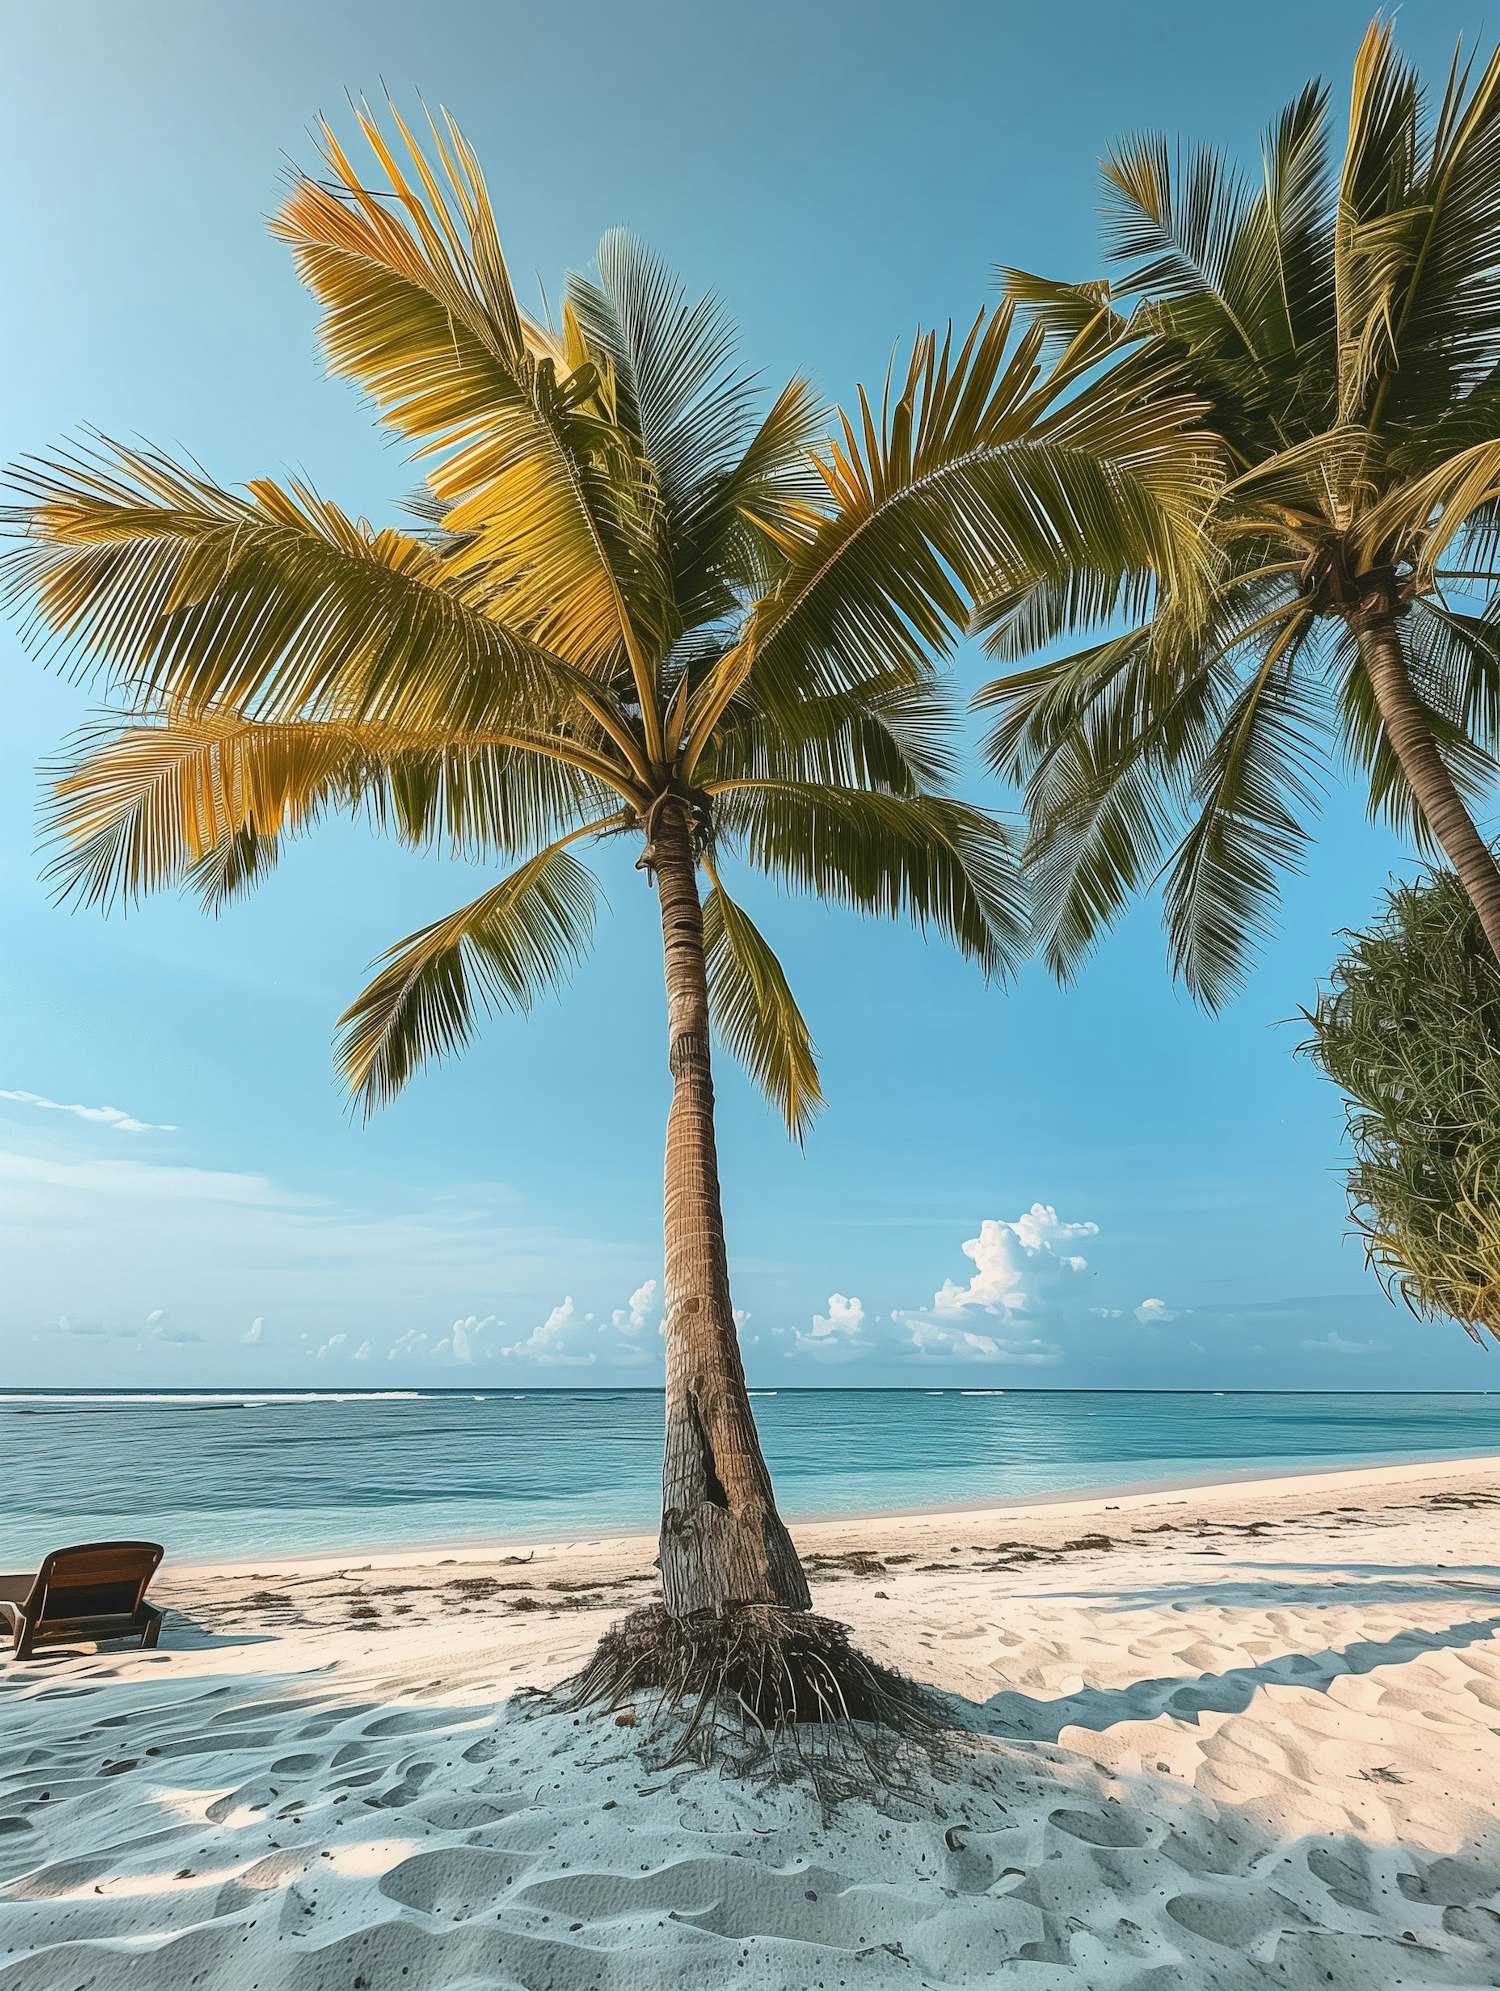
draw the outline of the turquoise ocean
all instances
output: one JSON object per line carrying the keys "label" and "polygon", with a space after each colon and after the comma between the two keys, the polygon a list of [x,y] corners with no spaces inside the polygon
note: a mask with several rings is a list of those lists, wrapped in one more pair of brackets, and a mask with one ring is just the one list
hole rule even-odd
{"label": "turquoise ocean", "polygon": [[[130,1535],[162,1541],[174,1557],[228,1557],[443,1544],[569,1540],[648,1530],[656,1523],[662,1404],[656,1391],[468,1389],[436,1392],[0,1393],[0,1451],[6,1474],[0,1565],[21,1566],[61,1543]],[[1166,1393],[950,1389],[757,1391],[754,1405],[783,1509],[791,1520],[996,1503],[1142,1483],[1446,1457],[1500,1455],[1500,1394]]]}

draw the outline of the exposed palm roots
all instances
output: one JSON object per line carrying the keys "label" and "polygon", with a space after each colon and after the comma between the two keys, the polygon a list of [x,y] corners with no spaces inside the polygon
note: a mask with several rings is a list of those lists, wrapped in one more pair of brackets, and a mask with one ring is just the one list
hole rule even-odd
{"label": "exposed palm roots", "polygon": [[585,1668],[559,1690],[558,1699],[572,1710],[595,1705],[634,1716],[661,1767],[718,1760],[733,1771],[809,1776],[825,1801],[906,1783],[916,1755],[930,1756],[940,1744],[947,1726],[938,1697],[854,1648],[844,1625],[805,1611],[753,1604],[678,1620],[658,1605],[637,1611],[607,1631]]}

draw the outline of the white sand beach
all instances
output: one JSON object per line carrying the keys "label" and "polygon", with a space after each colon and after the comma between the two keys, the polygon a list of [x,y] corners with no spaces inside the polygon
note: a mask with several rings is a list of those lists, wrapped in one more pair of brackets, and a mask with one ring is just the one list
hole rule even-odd
{"label": "white sand beach", "polygon": [[798,1529],[819,1609],[849,1622],[866,1649],[947,1693],[964,1731],[914,1795],[822,1811],[804,1786],[746,1784],[694,1767],[653,1773],[640,1755],[644,1727],[508,1705],[515,1687],[560,1680],[622,1607],[650,1595],[652,1544],[640,1540],[415,1559],[409,1552],[351,1565],[263,1557],[241,1569],[168,1568],[157,1592],[170,1611],[161,1647],[0,1662],[0,1991],[217,1986],[225,1991],[773,1987],[837,1991],[958,1986],[1099,1987],[1495,1985],[1500,1972],[1500,1460],[1329,1474],[988,1511],[820,1524]]}

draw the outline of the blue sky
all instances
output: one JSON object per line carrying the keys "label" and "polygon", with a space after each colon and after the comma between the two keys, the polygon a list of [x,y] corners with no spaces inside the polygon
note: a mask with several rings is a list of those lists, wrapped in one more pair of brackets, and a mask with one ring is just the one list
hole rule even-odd
{"label": "blue sky", "polygon": [[[1113,136],[1144,124],[1253,149],[1260,127],[1311,72],[1343,92],[1366,6],[1267,0],[1249,17],[1189,4],[758,4],[390,5],[74,1],[9,13],[3,103],[9,308],[0,321],[0,455],[45,448],[87,424],[189,450],[224,480],[297,470],[351,509],[382,516],[411,478],[348,390],[320,379],[311,305],[264,226],[285,157],[310,162],[307,124],[354,90],[446,104],[480,151],[516,272],[538,271],[552,294],[611,224],[628,223],[729,306],[770,382],[805,367],[841,397],[919,323],[972,316],[1000,259],[1073,275],[1095,268],[1094,161]],[[497,1018],[465,1060],[429,1075],[367,1129],[346,1114],[328,1058],[332,1023],[383,946],[471,895],[472,874],[334,826],[300,848],[263,893],[212,923],[172,899],[111,919],[53,909],[37,881],[33,772],[90,702],[25,659],[9,630],[0,635],[8,723],[0,747],[0,910],[7,966],[0,1002],[1,1379],[10,1384],[457,1384],[482,1374],[547,1385],[656,1379],[664,1032],[655,908],[626,858],[602,863],[612,911],[570,995],[527,1019]],[[1154,907],[1138,910],[1066,994],[1032,966],[1004,993],[911,934],[752,890],[746,897],[783,952],[822,1052],[829,1111],[799,1155],[733,1067],[720,1068],[720,1125],[731,1251],[752,1380],[1194,1387],[1490,1387],[1496,1363],[1450,1325],[1423,1326],[1386,1301],[1344,1234],[1338,1099],[1295,1057],[1296,1013],[1404,853],[1335,786],[1309,873],[1287,891],[1282,932],[1236,1008],[1211,1020],[1169,987]],[[1472,14],[1431,0],[1399,22],[1405,47],[1435,76]]]}

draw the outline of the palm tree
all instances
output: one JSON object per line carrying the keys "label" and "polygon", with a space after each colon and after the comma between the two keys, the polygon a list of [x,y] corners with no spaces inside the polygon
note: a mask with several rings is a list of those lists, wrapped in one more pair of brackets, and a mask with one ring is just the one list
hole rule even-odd
{"label": "palm tree", "polygon": [[420,1066],[462,1048],[485,1008],[523,1009],[561,982],[589,943],[596,886],[574,848],[592,839],[632,837],[660,907],[672,1081],[665,1168],[666,1438],[660,1572],[674,1619],[748,1603],[806,1609],[810,1597],[756,1438],[731,1306],[714,1136],[711,1025],[801,1137],[822,1102],[813,1045],[779,962],[723,880],[726,859],[865,913],[909,917],[997,977],[1025,930],[1009,839],[997,817],[952,795],[954,707],[936,661],[982,578],[1135,563],[1171,544],[1200,465],[1189,402],[1140,404],[1139,379],[1098,383],[1097,340],[1044,371],[1039,333],[1013,340],[1009,309],[982,318],[962,343],[920,336],[877,413],[865,398],[819,455],[827,423],[805,379],[793,379],[762,414],[716,305],[690,301],[668,271],[629,236],[605,238],[595,280],[571,276],[557,328],[519,308],[476,162],[451,120],[389,144],[368,112],[359,119],[388,184],[373,192],[325,126],[322,178],[298,177],[273,225],[320,304],[327,366],[360,386],[425,471],[412,531],[355,520],[299,483],[223,488],[176,459],[101,442],[22,466],[11,589],[48,657],[110,683],[117,710],[84,733],[54,775],[52,820],[61,888],[99,904],[177,883],[215,909],[271,868],[284,842],[341,809],[405,841],[508,867],[477,899],[394,945],[343,1019],[337,1060],[366,1111],[394,1096]]}
{"label": "palm tree", "polygon": [[[993,767],[1026,785],[1038,911],[1053,969],[1069,977],[1130,898],[1163,874],[1173,968],[1212,1006],[1235,991],[1274,907],[1279,871],[1300,861],[1325,757],[1339,754],[1368,777],[1371,809],[1451,861],[1500,956],[1500,871],[1473,817],[1496,772],[1500,699],[1500,54],[1477,75],[1456,57],[1436,112],[1378,21],[1358,53],[1343,160],[1331,166],[1327,91],[1310,84],[1269,130],[1259,175],[1248,185],[1220,154],[1147,136],[1119,146],[1104,165],[1106,244],[1117,279],[1069,285],[1007,269],[1002,286],[1051,336],[1067,341],[1106,310],[1121,348],[1177,363],[1179,386],[1202,396],[1223,450],[1223,478],[1202,522],[1210,557],[1110,597],[1066,579],[993,595],[986,618],[992,652],[1009,663],[1092,622],[1088,647],[1001,677],[980,698],[1001,714],[988,746]],[[1100,629],[1100,615],[1125,605],[1124,626]]]}

